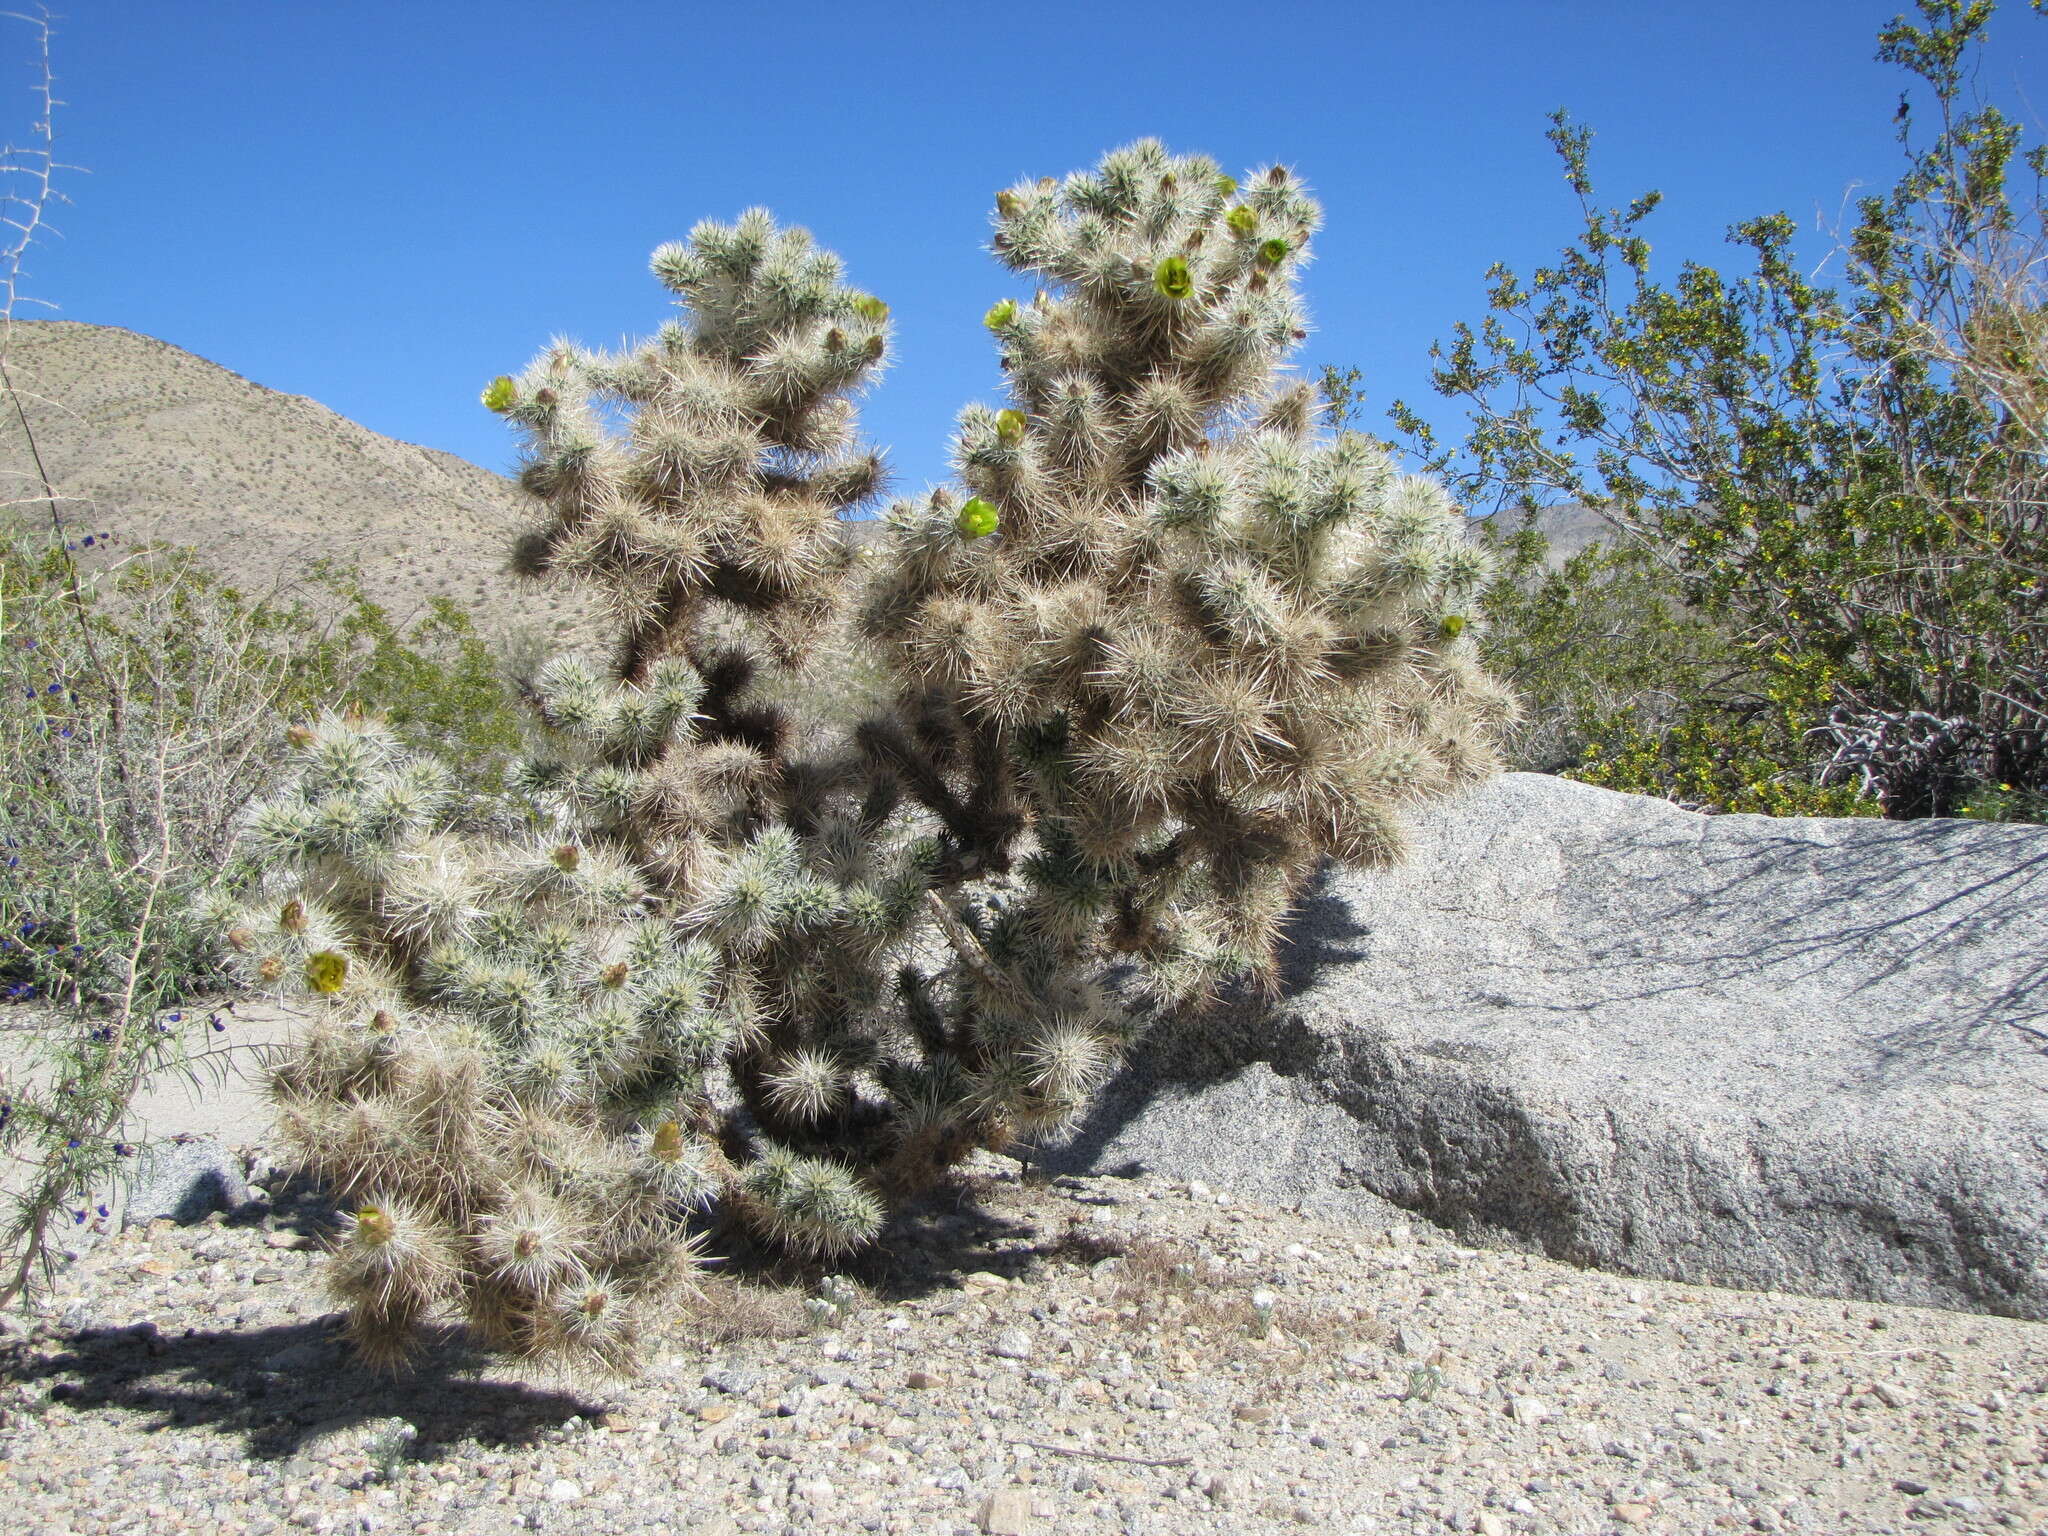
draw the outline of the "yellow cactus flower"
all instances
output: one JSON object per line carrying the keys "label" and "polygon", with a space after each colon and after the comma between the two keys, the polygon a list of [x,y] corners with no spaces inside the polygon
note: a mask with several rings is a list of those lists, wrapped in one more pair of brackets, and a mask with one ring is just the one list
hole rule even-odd
{"label": "yellow cactus flower", "polygon": [[320,951],[308,957],[304,968],[308,986],[317,993],[329,995],[339,992],[345,983],[348,971],[348,962],[344,956],[334,951]]}

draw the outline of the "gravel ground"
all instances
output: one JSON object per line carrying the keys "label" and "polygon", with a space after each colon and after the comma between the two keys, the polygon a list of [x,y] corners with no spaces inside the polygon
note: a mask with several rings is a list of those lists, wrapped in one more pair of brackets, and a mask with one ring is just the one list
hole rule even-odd
{"label": "gravel ground", "polygon": [[319,1203],[287,1192],[196,1228],[159,1224],[92,1242],[64,1270],[42,1321],[0,1342],[0,1528],[20,1536],[313,1530],[448,1533],[1028,1532],[1667,1533],[1747,1530],[1843,1533],[2048,1531],[2048,1328],[2008,1319],[1626,1279],[1517,1254],[1472,1251],[1427,1228],[1347,1226],[1144,1178],[1021,1182],[1014,1163],[987,1158],[957,1193],[902,1217],[828,1319],[808,1288],[763,1275],[710,1281],[713,1305],[656,1343],[644,1378],[595,1387],[519,1379],[443,1341],[410,1378],[381,1381],[344,1360],[318,1276]]}

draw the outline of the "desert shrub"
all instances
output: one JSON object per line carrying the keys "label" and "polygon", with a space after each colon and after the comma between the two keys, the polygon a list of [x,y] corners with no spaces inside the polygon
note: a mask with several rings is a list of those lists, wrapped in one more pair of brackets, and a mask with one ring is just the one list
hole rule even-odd
{"label": "desert shrub", "polygon": [[16,536],[0,541],[0,749],[8,763],[8,792],[0,800],[0,977],[9,1000],[35,1003],[38,1024],[0,1087],[0,1150],[17,1168],[6,1193],[9,1274],[0,1284],[0,1301],[25,1291],[35,1279],[51,1224],[86,1221],[94,1191],[108,1191],[130,1149],[119,1139],[130,1098],[146,1079],[205,1052],[206,1026],[176,1008],[187,989],[220,972],[217,940],[193,909],[228,867],[237,818],[269,774],[272,736],[292,657],[272,616],[220,600],[219,589],[181,560],[141,560],[121,569],[115,602],[84,579],[63,546]]}
{"label": "desert shrub", "polygon": [[[341,576],[322,582],[327,614],[307,601],[251,601],[176,548],[134,550],[96,573],[80,569],[73,552],[110,543],[103,533],[62,541],[17,527],[0,530],[0,656],[7,688],[0,715],[14,767],[3,806],[6,878],[0,890],[11,923],[0,945],[0,987],[8,999],[104,1006],[128,985],[126,950],[86,942],[87,933],[132,935],[140,902],[149,900],[159,919],[136,958],[159,993],[174,1000],[226,982],[216,932],[167,918],[190,910],[199,893],[238,888],[253,872],[235,844],[246,808],[272,788],[285,756],[280,725],[332,703],[357,713],[374,705],[401,740],[432,747],[468,782],[495,784],[520,742],[520,723],[498,659],[463,612],[442,601],[404,629]],[[169,908],[149,896],[149,874],[159,862],[179,897]]]}
{"label": "desert shrub", "polygon": [[357,594],[338,625],[302,606],[248,601],[178,550],[133,551],[95,574],[80,569],[77,556],[106,542],[99,532],[62,539],[17,528],[0,533],[0,750],[9,765],[7,794],[0,798],[0,997],[24,1007],[23,1050],[0,1086],[0,1152],[26,1173],[9,1182],[0,1301],[29,1288],[51,1227],[85,1222],[119,1182],[129,1156],[127,1109],[139,1087],[163,1072],[219,1068],[228,1049],[191,1000],[232,983],[210,913],[249,883],[254,868],[236,847],[247,806],[273,789],[284,758],[279,726],[327,699],[376,697],[417,739],[434,741],[479,782],[502,770],[514,718],[485,646],[452,610],[403,631]]}
{"label": "desert shrub", "polygon": [[[2044,321],[2039,146],[2026,154],[2032,187],[2012,185],[2020,128],[1995,106],[1965,100],[1973,53],[1992,6],[1921,0],[1919,26],[1899,17],[1880,32],[1880,58],[1900,64],[1924,89],[1936,126],[1922,136],[1916,111],[1900,114],[1908,167],[1890,192],[1864,198],[1843,247],[1839,287],[1812,284],[1792,255],[1794,225],[1784,214],[1750,219],[1729,231],[1752,265],[1740,276],[1688,262],[1669,286],[1654,280],[1645,226],[1657,194],[1610,211],[1593,201],[1588,133],[1558,116],[1551,136],[1586,220],[1582,238],[1526,281],[1502,266],[1490,273],[1492,315],[1439,351],[1436,389],[1469,405],[1475,428],[1461,448],[1431,457],[1472,505],[1529,505],[1559,495],[1600,508],[1626,542],[1636,573],[1720,631],[1727,643],[1667,686],[1684,701],[1662,721],[1642,711],[1618,721],[1584,771],[1602,781],[1739,809],[1879,809],[1891,816],[1948,814],[2000,783],[2037,795],[2048,780],[2048,621]],[[1563,579],[1573,592],[1602,602],[1618,571],[1586,569]],[[1395,414],[1427,449],[1436,446],[1412,412]],[[1667,631],[1654,613],[1639,632],[1653,643]]]}
{"label": "desert shrub", "polygon": [[1502,741],[1503,756],[1512,768],[1563,775],[1622,791],[1655,795],[1697,809],[1779,815],[1875,815],[1881,808],[1850,785],[1816,783],[1811,774],[1785,768],[1812,757],[1799,738],[1806,719],[1779,698],[1726,628],[1688,605],[1678,584],[1638,546],[1602,541],[1555,562],[1538,527],[1508,511],[1479,525],[1478,536],[1496,555],[1498,574],[1483,598],[1482,660],[1522,698],[1526,716]]}
{"label": "desert shrub", "polygon": [[[1319,211],[1290,171],[1265,167],[1245,184],[1145,141],[1076,176],[1010,187],[997,197],[994,249],[1039,292],[988,311],[1012,399],[962,412],[954,452],[964,487],[893,505],[872,558],[855,559],[839,519],[877,496],[883,468],[857,437],[852,402],[887,356],[888,306],[846,283],[837,258],[757,210],[656,251],[652,268],[684,310],[645,344],[611,355],[559,343],[484,395],[523,435],[537,524],[518,549],[523,569],[592,583],[618,636],[608,663],[558,656],[532,679],[536,743],[498,799],[476,796],[377,722],[330,716],[294,732],[295,777],[248,825],[267,881],[223,926],[245,979],[316,1003],[319,1018],[272,1082],[285,1136],[353,1210],[330,1274],[370,1357],[402,1360],[426,1316],[456,1309],[497,1348],[531,1358],[616,1366],[688,1278],[707,1212],[799,1257],[827,1258],[874,1239],[888,1211],[982,1147],[1001,1148],[1072,1121],[1154,1012],[1273,977],[1281,924],[1300,885],[1326,856],[1369,868],[1400,856],[1399,809],[1491,772],[1490,735],[1514,710],[1473,654],[1485,555],[1459,542],[1447,497],[1358,436],[1319,433],[1313,392],[1275,374],[1303,330],[1295,285]],[[850,732],[797,731],[782,700],[828,648],[860,644],[871,714]]]}
{"label": "desert shrub", "polygon": [[465,781],[488,790],[500,787],[505,769],[524,744],[523,722],[513,690],[522,675],[516,640],[494,643],[481,634],[469,613],[449,597],[430,597],[423,613],[403,622],[364,595],[352,579],[333,579],[346,604],[321,659],[333,682],[309,672],[294,678],[296,714],[304,714],[308,700],[332,701],[339,691],[347,706],[377,713],[400,739],[430,750]]}
{"label": "desert shrub", "polygon": [[[1497,733],[1497,749],[1509,769],[1563,775],[1617,790],[1661,796],[1692,809],[1784,815],[1875,815],[1881,808],[1850,786],[1815,783],[1798,711],[1787,709],[1726,628],[1688,603],[1681,583],[1636,540],[1611,536],[1558,560],[1533,510],[1510,507],[1467,521],[1466,530],[1490,554],[1494,572],[1480,598],[1479,659],[1521,700],[1522,715]],[[1319,387],[1328,419],[1346,425],[1363,417],[1362,370],[1325,365]],[[2025,802],[1985,801],[1985,814]]]}

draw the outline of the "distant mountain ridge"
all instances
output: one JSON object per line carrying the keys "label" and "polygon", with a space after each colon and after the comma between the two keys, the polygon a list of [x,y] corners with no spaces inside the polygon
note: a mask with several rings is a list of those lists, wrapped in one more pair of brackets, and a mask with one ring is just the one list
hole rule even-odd
{"label": "distant mountain ridge", "polygon": [[[127,546],[153,540],[193,547],[207,566],[250,593],[294,589],[318,559],[356,566],[367,594],[402,619],[439,594],[458,600],[486,629],[566,632],[578,626],[585,606],[566,585],[524,583],[504,569],[512,540],[529,517],[515,483],[451,454],[386,438],[308,398],[276,392],[172,344],[125,329],[70,321],[14,321],[7,363],[69,524],[80,532],[111,531]],[[20,428],[10,413],[0,423],[0,497],[39,520],[41,494]]]}
{"label": "distant mountain ridge", "polygon": [[[1610,539],[1613,527],[1598,513],[1582,504],[1565,503],[1541,508],[1536,515],[1536,527],[1548,540],[1548,564],[1559,565],[1592,545]],[[1481,525],[1499,518],[1501,528],[1511,532],[1521,528],[1523,513],[1510,510],[1469,520],[1467,531],[1476,536]]]}

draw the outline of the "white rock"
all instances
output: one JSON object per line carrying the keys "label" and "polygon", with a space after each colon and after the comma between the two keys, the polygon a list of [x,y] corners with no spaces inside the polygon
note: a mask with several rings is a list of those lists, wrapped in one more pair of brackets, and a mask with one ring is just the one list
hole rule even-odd
{"label": "white rock", "polygon": [[558,1504],[576,1502],[582,1498],[583,1492],[578,1484],[568,1479],[558,1479],[550,1483],[546,1491],[546,1496],[549,1502]]}
{"label": "white rock", "polygon": [[1399,1355],[1420,1359],[1426,1357],[1435,1350],[1435,1341],[1427,1334],[1415,1328],[1404,1326],[1398,1329],[1394,1341],[1394,1350]]}
{"label": "white rock", "polygon": [[1032,1339],[1028,1332],[1020,1328],[1012,1328],[1000,1332],[991,1344],[991,1351],[999,1357],[1016,1360],[1028,1359],[1032,1352]]}
{"label": "white rock", "polygon": [[1028,1494],[1024,1489],[1011,1487],[996,1490],[987,1496],[980,1509],[977,1522],[981,1530],[992,1536],[1026,1536],[1033,1528],[1031,1502]]}
{"label": "white rock", "polygon": [[1542,1400],[1532,1396],[1517,1396],[1511,1399],[1509,1412],[1518,1423],[1527,1425],[1536,1423],[1550,1416],[1553,1410]]}

